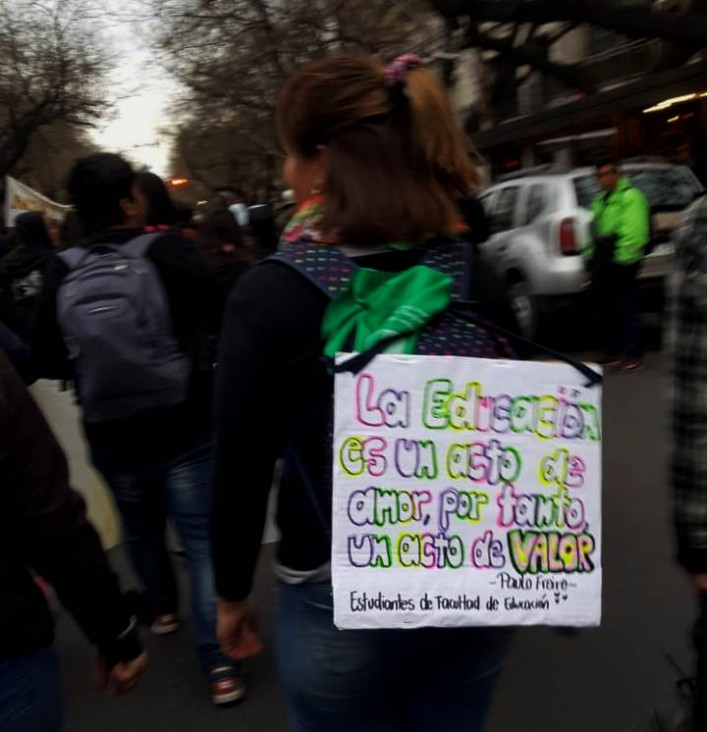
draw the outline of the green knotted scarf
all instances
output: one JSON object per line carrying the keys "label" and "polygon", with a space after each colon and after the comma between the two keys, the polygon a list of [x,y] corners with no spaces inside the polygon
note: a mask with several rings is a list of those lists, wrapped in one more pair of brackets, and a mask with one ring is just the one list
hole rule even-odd
{"label": "green knotted scarf", "polygon": [[408,354],[414,353],[418,342],[421,328],[450,305],[453,282],[452,278],[426,266],[417,266],[401,272],[389,272],[360,268],[355,271],[348,290],[329,304],[322,323],[322,333],[325,343],[324,354],[332,359],[339,352],[353,350],[360,352],[367,350],[383,339],[395,334],[405,336],[388,348],[387,352]]}

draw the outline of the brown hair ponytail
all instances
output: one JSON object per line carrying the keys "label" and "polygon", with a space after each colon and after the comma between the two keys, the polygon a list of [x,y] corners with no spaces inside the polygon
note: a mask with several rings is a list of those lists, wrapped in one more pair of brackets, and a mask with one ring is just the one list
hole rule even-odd
{"label": "brown hair ponytail", "polygon": [[446,91],[437,77],[423,67],[409,71],[406,86],[406,92],[411,110],[411,140],[414,148],[418,149],[444,187],[456,191],[463,191],[463,195],[469,194],[470,188],[480,185],[480,177],[467,152],[463,134],[457,123]]}
{"label": "brown hair ponytail", "polygon": [[289,153],[305,158],[315,155],[322,145],[326,150],[328,169],[324,226],[350,245],[371,245],[400,240],[419,242],[431,235],[454,233],[458,221],[457,200],[466,195],[478,182],[478,175],[468,155],[444,88],[436,77],[424,68],[412,68],[398,86],[390,83],[383,65],[376,58],[363,56],[334,56],[314,62],[295,74],[283,89],[278,108],[278,125],[282,142]]}

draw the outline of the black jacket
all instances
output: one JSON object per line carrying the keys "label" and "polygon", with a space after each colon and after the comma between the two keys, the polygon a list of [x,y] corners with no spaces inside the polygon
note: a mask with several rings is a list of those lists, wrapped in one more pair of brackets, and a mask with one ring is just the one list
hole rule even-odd
{"label": "black jacket", "polygon": [[12,251],[10,240],[8,236],[0,234],[0,261],[8,254]]}
{"label": "black jacket", "polygon": [[21,244],[0,260],[0,319],[28,344],[30,340],[43,290],[46,266],[55,256],[53,248],[41,213],[30,212],[20,215],[15,222],[16,232]]}
{"label": "black jacket", "polygon": [[[278,551],[279,562],[292,570],[311,571],[325,564],[331,558],[331,537],[316,507],[329,507],[331,497],[324,492],[331,465],[330,421],[333,383],[322,359],[321,324],[329,299],[300,274],[275,261],[264,261],[242,277],[228,298],[219,352],[215,408],[216,436],[215,502],[212,537],[215,576],[218,594],[228,600],[243,600],[249,593],[260,549],[275,461],[289,441],[304,471],[292,470],[292,461],[286,461],[278,497],[277,521],[282,535]],[[471,291],[483,317],[507,328],[513,328],[505,288],[481,258],[473,269]],[[421,250],[407,250],[368,255],[357,260],[361,266],[388,271],[401,271],[419,263]],[[316,483],[308,485],[301,475],[317,476]]]}
{"label": "black jacket", "polygon": [[86,518],[84,502],[69,486],[66,460],[48,425],[5,356],[0,351],[0,659],[37,652],[53,642],[53,622],[44,596],[34,582],[29,568],[35,569],[53,586],[62,602],[74,616],[86,635],[110,664],[135,658],[141,651],[132,619],[124,605],[116,578],[111,571],[96,533]]}
{"label": "black jacket", "polygon": [[225,299],[241,277],[251,266],[249,262],[236,260],[231,258],[226,255],[215,255],[206,258],[209,267],[215,279],[218,284]]}
{"label": "black jacket", "polygon": [[490,236],[490,228],[484,207],[475,194],[472,194],[459,201],[459,209],[461,213],[468,230],[462,237],[478,248],[479,245],[487,241]]}
{"label": "black jacket", "polygon": [[[186,402],[176,406],[152,411],[132,418],[87,424],[86,434],[90,444],[95,448],[113,453],[119,451],[124,466],[128,460],[138,465],[164,460],[182,452],[194,438],[210,431],[213,376],[213,361],[208,347],[219,328],[223,302],[223,296],[205,260],[192,242],[175,234],[167,233],[158,238],[149,249],[147,256],[155,265],[163,283],[171,314],[174,333],[183,350],[191,357],[193,366],[189,393]],[[73,374],[61,331],[57,322],[56,300],[58,291],[69,270],[61,259],[55,258],[46,269],[44,291],[33,337],[31,359],[32,369],[39,377],[70,380]],[[92,236],[80,245],[85,248],[100,244],[124,244],[143,232],[135,229],[115,229]]]}

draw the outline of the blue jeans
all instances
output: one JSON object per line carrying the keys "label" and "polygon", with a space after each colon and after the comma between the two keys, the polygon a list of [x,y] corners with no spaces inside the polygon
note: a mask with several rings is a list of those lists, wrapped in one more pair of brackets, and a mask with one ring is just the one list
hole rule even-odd
{"label": "blue jeans", "polygon": [[49,647],[37,653],[0,660],[0,731],[5,732],[61,732],[63,713],[61,679],[58,660],[53,648]]}
{"label": "blue jeans", "polygon": [[278,666],[290,707],[292,732],[480,732],[483,728],[495,684],[510,642],[510,632],[500,629],[339,630],[334,625],[330,584],[288,585],[280,584],[277,629]]}
{"label": "blue jeans", "polygon": [[177,587],[171,560],[165,541],[166,519],[172,518],[185,552],[190,577],[191,613],[198,654],[205,674],[220,666],[234,666],[234,662],[221,653],[216,637],[216,599],[210,547],[210,515],[212,496],[213,447],[207,439],[174,459],[137,470],[121,470],[119,456],[92,449],[93,463],[104,477],[114,494],[123,522],[124,543],[129,551],[133,567],[155,614],[176,612],[178,605]]}

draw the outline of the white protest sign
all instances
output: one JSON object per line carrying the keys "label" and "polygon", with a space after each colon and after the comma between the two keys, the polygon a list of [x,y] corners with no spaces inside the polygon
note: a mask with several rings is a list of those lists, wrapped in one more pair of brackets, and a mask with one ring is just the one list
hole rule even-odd
{"label": "white protest sign", "polygon": [[12,227],[17,216],[23,213],[34,211],[40,211],[53,218],[61,221],[72,207],[59,204],[10,176],[5,176],[6,189],[5,204],[5,222],[8,227]]}
{"label": "white protest sign", "polygon": [[596,626],[601,620],[601,386],[587,387],[587,377],[569,365],[453,357],[380,355],[356,376],[348,373],[336,375],[335,402],[332,562],[335,624],[341,628],[411,628],[425,626],[529,625]]}

